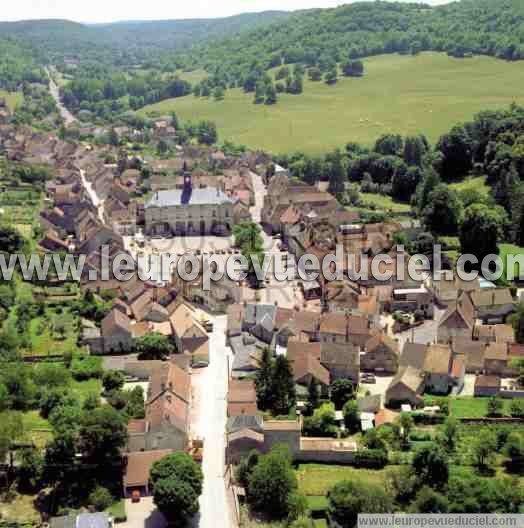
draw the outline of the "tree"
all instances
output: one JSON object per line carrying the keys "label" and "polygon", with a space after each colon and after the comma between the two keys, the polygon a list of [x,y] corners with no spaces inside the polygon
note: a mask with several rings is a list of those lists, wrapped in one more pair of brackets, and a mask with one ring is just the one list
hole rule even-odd
{"label": "tree", "polygon": [[115,147],[119,147],[120,141],[118,135],[113,127],[110,130],[108,140],[109,144]]}
{"label": "tree", "polygon": [[3,461],[10,452],[15,442],[24,436],[24,426],[21,413],[9,411],[0,414],[0,460]]}
{"label": "tree", "polygon": [[15,228],[8,226],[4,225],[0,227],[0,251],[6,253],[10,254],[19,252],[24,245],[24,240],[20,233]]}
{"label": "tree", "polygon": [[405,138],[404,145],[404,150],[403,154],[404,160],[408,165],[421,167],[423,162],[424,157],[428,150],[428,143],[427,139],[423,136],[409,136]]}
{"label": "tree", "polygon": [[461,222],[463,213],[462,208],[462,204],[459,199],[457,193],[445,184],[438,184],[429,195],[428,199],[428,203],[423,212],[423,217],[424,223],[428,230],[437,235],[452,236],[457,234],[459,226]]}
{"label": "tree", "polygon": [[294,383],[293,374],[290,363],[286,356],[280,355],[275,360],[271,385],[272,389],[272,409],[274,414],[279,415],[287,415],[296,402],[295,384]]}
{"label": "tree", "polygon": [[204,120],[198,124],[197,132],[197,136],[199,143],[207,145],[212,145],[218,141],[218,136],[215,122]]}
{"label": "tree", "polygon": [[264,411],[271,408],[273,400],[272,387],[273,367],[273,363],[270,349],[269,347],[265,347],[262,352],[259,368],[255,375],[255,385],[257,396],[257,404],[260,409]]}
{"label": "tree", "polygon": [[419,448],[415,453],[412,460],[412,467],[419,480],[420,483],[436,488],[443,486],[447,483],[449,474],[449,464],[448,459],[444,451],[437,444],[432,444]]}
{"label": "tree", "polygon": [[399,200],[409,202],[411,199],[423,177],[422,171],[419,167],[413,166],[407,167],[404,165],[398,167],[393,176],[391,193],[393,197]]}
{"label": "tree", "polygon": [[497,449],[497,440],[495,434],[491,431],[487,429],[482,429],[479,434],[473,445],[473,452],[476,465],[481,468],[486,467],[490,463],[493,456]]}
{"label": "tree", "polygon": [[333,85],[337,83],[338,79],[338,73],[336,67],[335,67],[326,72],[324,79],[325,83],[329,85]]}
{"label": "tree", "polygon": [[328,511],[329,525],[342,528],[352,528],[356,526],[359,513],[387,513],[392,511],[393,506],[391,498],[381,486],[363,481],[348,481],[338,482],[328,493]]}
{"label": "tree", "polygon": [[308,75],[310,80],[313,81],[317,82],[321,80],[322,78],[322,74],[321,70],[317,67],[313,67],[308,70]]}
{"label": "tree", "polygon": [[221,86],[217,86],[215,89],[213,94],[214,98],[216,101],[220,101],[224,99],[225,95],[225,91],[223,87]]}
{"label": "tree", "polygon": [[107,509],[113,502],[113,498],[110,492],[107,488],[100,486],[96,486],[93,491],[89,495],[88,500],[89,504],[93,506],[97,512],[101,512]]}
{"label": "tree", "polygon": [[258,81],[255,88],[254,102],[255,104],[259,104],[263,103],[265,99],[266,89],[265,83],[261,81]]}
{"label": "tree", "polygon": [[201,467],[188,454],[181,452],[177,452],[166,456],[153,464],[150,474],[150,478],[153,485],[160,480],[170,478],[187,482],[195,491],[198,497],[202,492],[203,476]]}
{"label": "tree", "polygon": [[161,139],[158,143],[157,148],[157,153],[161,156],[165,155],[169,150],[169,146],[165,140]]}
{"label": "tree", "polygon": [[459,434],[458,422],[456,418],[450,416],[446,418],[442,427],[441,436],[439,437],[441,445],[449,452],[453,452],[456,446]]}
{"label": "tree", "polygon": [[272,82],[267,85],[266,91],[265,104],[268,105],[272,105],[277,103],[277,92],[275,87]]}
{"label": "tree", "polygon": [[395,134],[385,134],[380,136],[376,142],[374,150],[379,153],[383,155],[391,155],[398,156],[403,148],[403,139],[401,135]]}
{"label": "tree", "polygon": [[355,77],[360,77],[364,75],[364,64],[359,60],[350,60],[342,65],[343,74],[346,76]]}
{"label": "tree", "polygon": [[513,399],[511,402],[509,410],[511,416],[514,417],[520,418],[524,418],[524,401],[520,399]]}
{"label": "tree", "polygon": [[403,446],[409,446],[409,436],[414,426],[413,418],[410,413],[404,413],[406,412],[400,414],[398,421],[400,427],[401,433],[401,441]]}
{"label": "tree", "polygon": [[343,194],[345,189],[346,173],[343,162],[342,155],[339,149],[336,149],[330,159],[329,170],[329,184],[328,191],[336,196]]}
{"label": "tree", "polygon": [[416,513],[427,514],[440,514],[449,512],[449,503],[446,497],[442,494],[435,491],[430,486],[423,486],[417,494],[416,498],[412,506],[412,511]]}
{"label": "tree", "polygon": [[79,431],[80,443],[82,449],[86,455],[87,459],[100,466],[113,459],[119,456],[120,450],[126,445],[127,439],[127,424],[123,416],[117,411],[109,405],[104,405],[84,414],[82,418]]}
{"label": "tree", "polygon": [[336,408],[334,409],[341,410],[348,401],[354,398],[354,386],[352,380],[348,379],[341,378],[336,380],[331,384],[330,389],[330,397]]}
{"label": "tree", "polygon": [[503,412],[503,408],[504,406],[503,401],[495,396],[492,396],[488,401],[487,408],[487,412],[488,416],[501,416]]}
{"label": "tree", "polygon": [[165,336],[157,332],[151,332],[135,340],[135,347],[138,353],[138,358],[141,360],[162,360],[167,358],[170,354],[174,352],[174,347],[167,336]]}
{"label": "tree", "polygon": [[291,465],[291,458],[287,447],[283,448],[278,447],[266,455],[261,456],[256,466],[253,470],[249,478],[248,487],[248,496],[251,503],[256,511],[263,512],[272,517],[279,519],[287,516],[289,512],[289,498],[297,489],[297,480]]}
{"label": "tree", "polygon": [[465,129],[460,126],[455,126],[448,134],[442,135],[436,146],[436,150],[441,153],[441,158],[437,166],[441,177],[445,181],[451,181],[465,176],[472,170],[472,154],[471,141]]}
{"label": "tree", "polygon": [[105,392],[108,393],[122,389],[124,385],[125,379],[123,373],[119,371],[115,370],[109,370],[104,372],[102,382]]}
{"label": "tree", "polygon": [[307,410],[307,414],[312,415],[316,408],[318,407],[320,398],[319,392],[319,388],[318,383],[315,377],[312,377],[310,382],[308,386],[308,395]]}
{"label": "tree", "polygon": [[26,448],[16,454],[18,459],[19,459],[17,468],[18,484],[19,489],[24,492],[32,492],[38,489],[40,483],[43,475],[43,469],[44,461],[40,452],[34,448]]}
{"label": "tree", "polygon": [[514,432],[515,433],[510,433],[507,439],[505,447],[505,453],[507,457],[508,455],[510,465],[512,469],[524,468],[524,440],[521,434]]}
{"label": "tree", "polygon": [[487,205],[475,203],[469,206],[465,211],[464,218],[459,231],[462,253],[475,255],[481,262],[486,255],[499,254],[498,243],[501,241],[504,234],[504,228],[508,221],[506,213],[502,207],[488,207]]}
{"label": "tree", "polygon": [[324,403],[321,407],[315,410],[312,417],[307,417],[304,421],[304,430],[305,436],[318,437],[335,437],[337,434],[336,418],[334,405],[330,403]]}
{"label": "tree", "polygon": [[351,433],[357,432],[360,428],[360,420],[359,411],[357,403],[353,400],[349,400],[343,407],[343,413],[345,426],[347,430]]}

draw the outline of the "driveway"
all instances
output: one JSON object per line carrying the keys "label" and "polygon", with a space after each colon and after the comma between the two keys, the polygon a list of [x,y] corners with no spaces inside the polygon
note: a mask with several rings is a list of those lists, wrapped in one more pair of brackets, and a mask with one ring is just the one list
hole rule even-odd
{"label": "driveway", "polygon": [[208,315],[214,326],[213,332],[210,336],[210,363],[207,368],[194,370],[192,376],[192,385],[193,395],[191,417],[191,436],[204,439],[204,455],[202,468],[204,475],[204,483],[203,492],[200,498],[200,517],[195,519],[194,526],[201,528],[219,528],[231,526],[224,476],[225,468],[225,433],[227,417],[226,399],[228,382],[228,369],[231,362],[232,351],[225,344],[225,335],[227,320],[227,316],[216,316]]}
{"label": "driveway", "polygon": [[122,528],[165,528],[167,523],[164,517],[156,508],[151,497],[144,497],[137,503],[132,503],[130,499],[125,499],[125,506],[127,518],[127,522],[117,525]]}

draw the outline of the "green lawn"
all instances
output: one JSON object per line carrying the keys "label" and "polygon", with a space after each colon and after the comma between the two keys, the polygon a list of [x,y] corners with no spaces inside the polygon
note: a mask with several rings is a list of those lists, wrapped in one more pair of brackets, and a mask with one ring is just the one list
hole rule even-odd
{"label": "green lawn", "polygon": [[349,466],[316,464],[300,464],[296,472],[299,485],[299,491],[307,496],[323,497],[337,482],[349,479],[365,480],[369,482],[380,484],[384,484],[384,480],[388,470],[395,466],[388,466],[388,468],[380,470],[358,469]]}
{"label": "green lawn", "polygon": [[361,193],[361,206],[366,209],[373,209],[377,211],[396,213],[403,213],[408,212],[412,209],[409,204],[398,202],[394,200],[389,196],[376,193]]}
{"label": "green lawn", "polygon": [[23,100],[23,95],[19,92],[8,92],[0,89],[0,98],[5,98],[8,106],[13,112],[17,106],[21,104]]}
{"label": "green lawn", "polygon": [[140,109],[141,114],[163,115],[174,110],[184,120],[211,119],[217,123],[220,138],[278,153],[300,150],[310,153],[321,153],[354,140],[369,145],[382,133],[397,132],[404,135],[424,132],[432,142],[458,122],[470,119],[481,110],[503,108],[514,102],[523,103],[524,68],[517,62],[512,63],[482,56],[471,59],[457,59],[436,53],[424,53],[417,56],[384,55],[365,59],[366,73],[362,79],[342,78],[333,87],[320,82],[304,81],[304,94],[297,96],[282,94],[275,106],[253,105],[253,93],[246,94],[240,89],[228,90],[224,100],[218,103],[212,98],[196,98],[192,95],[165,101]]}
{"label": "green lawn", "polygon": [[81,382],[73,380],[71,387],[72,392],[83,402],[89,394],[95,393],[99,396],[102,390],[102,385],[100,379],[89,379],[91,380],[81,381]]}
{"label": "green lawn", "polygon": [[486,182],[486,176],[477,176],[473,177],[469,177],[459,182],[454,183],[450,184],[451,188],[458,192],[470,190],[477,191],[481,192],[483,195],[487,195],[491,192],[491,188]]}
{"label": "green lawn", "polygon": [[[499,247],[500,251],[500,255],[499,255],[502,260],[504,265],[504,269],[507,269],[507,257],[511,255],[516,256],[514,257],[522,256],[522,260],[524,263],[524,248],[516,245],[510,244],[500,244]],[[519,275],[519,265],[515,262],[514,269],[514,278],[517,278]],[[524,277],[524,266],[520,266],[520,274]]]}
{"label": "green lawn", "polygon": [[31,343],[31,349],[25,352],[29,355],[43,356],[61,354],[67,351],[74,352],[77,348],[77,339],[78,331],[76,327],[76,318],[67,309],[63,309],[60,313],[50,307],[48,307],[44,316],[32,319],[29,326],[29,332]]}
{"label": "green lawn", "polygon": [[[472,418],[483,417],[487,415],[487,407],[489,398],[467,397],[460,397],[456,398],[450,398],[449,402],[450,406],[450,414],[458,418]],[[507,415],[508,413],[510,403],[511,405],[511,400],[502,400],[504,405],[504,410]]]}

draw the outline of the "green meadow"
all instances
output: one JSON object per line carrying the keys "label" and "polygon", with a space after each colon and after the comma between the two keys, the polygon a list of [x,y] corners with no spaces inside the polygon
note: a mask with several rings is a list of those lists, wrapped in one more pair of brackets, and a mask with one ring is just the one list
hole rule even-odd
{"label": "green meadow", "polygon": [[0,98],[5,98],[8,106],[12,111],[20,104],[22,103],[23,97],[22,93],[18,92],[7,92],[3,90],[0,90]]}
{"label": "green meadow", "polygon": [[[253,93],[246,94],[240,89],[227,90],[225,100],[217,102],[212,98],[197,98],[192,95],[181,98],[168,100],[140,109],[139,114],[156,116],[175,111],[184,120],[210,119],[216,122],[221,139],[226,139],[255,148],[261,148],[273,153],[283,153],[298,150],[318,154],[351,141],[355,141],[370,145],[383,133],[396,132],[403,134],[425,133],[432,142],[457,123],[470,119],[481,110],[504,108],[513,102],[524,103],[524,69],[519,62],[510,63],[490,57],[480,56],[468,59],[456,59],[440,53],[424,53],[417,56],[383,55],[365,59],[366,75],[362,78],[340,78],[336,85],[330,87],[323,82],[304,81],[304,94],[298,95],[280,94],[278,103],[273,106],[253,104]],[[201,78],[201,72],[194,72],[194,79]]]}

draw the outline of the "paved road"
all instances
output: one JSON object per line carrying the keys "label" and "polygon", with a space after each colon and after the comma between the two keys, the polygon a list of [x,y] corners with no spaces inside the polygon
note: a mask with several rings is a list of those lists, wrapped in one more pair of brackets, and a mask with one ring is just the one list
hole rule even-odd
{"label": "paved road", "polygon": [[194,370],[192,376],[193,398],[193,404],[191,420],[191,436],[204,439],[204,455],[203,464],[204,482],[203,493],[200,499],[200,516],[195,521],[194,526],[200,528],[226,528],[233,526],[229,511],[224,478],[225,464],[225,432],[227,417],[226,399],[228,380],[228,370],[232,353],[230,349],[225,344],[225,335],[227,320],[227,316],[209,316],[214,325],[214,330],[210,337],[210,364],[207,368]]}
{"label": "paved road", "polygon": [[46,67],[46,71],[49,78],[49,86],[50,92],[56,103],[59,110],[61,116],[64,121],[66,126],[68,126],[73,123],[77,121],[77,120],[73,115],[62,103],[60,99],[58,87],[52,78],[48,69]]}
{"label": "paved road", "polygon": [[88,194],[94,206],[97,208],[99,217],[101,222],[105,224],[104,215],[104,203],[98,196],[93,187],[92,183],[87,180],[85,176],[85,172],[81,170],[80,172],[82,183],[84,188]]}

